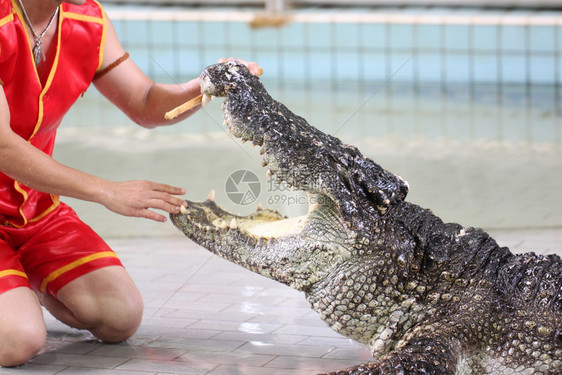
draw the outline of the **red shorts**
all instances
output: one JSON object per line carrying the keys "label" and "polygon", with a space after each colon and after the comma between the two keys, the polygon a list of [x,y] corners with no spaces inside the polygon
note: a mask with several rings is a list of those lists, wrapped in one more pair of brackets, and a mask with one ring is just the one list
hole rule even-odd
{"label": "red shorts", "polygon": [[80,220],[74,211],[63,202],[51,213],[37,222],[28,223],[25,227],[19,228],[0,226],[0,293],[19,287],[29,287],[40,292],[50,294],[55,297],[59,290],[71,281],[90,272],[104,267],[122,264],[110,247],[87,225]]}

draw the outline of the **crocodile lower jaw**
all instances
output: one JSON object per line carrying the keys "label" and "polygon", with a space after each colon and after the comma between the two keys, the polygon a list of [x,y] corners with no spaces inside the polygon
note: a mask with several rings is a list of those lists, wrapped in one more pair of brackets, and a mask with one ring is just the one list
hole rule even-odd
{"label": "crocodile lower jaw", "polygon": [[[239,216],[221,209],[214,201],[214,192],[211,192],[207,201],[198,203],[194,202],[189,202],[188,208],[181,206],[181,215],[185,216],[188,222],[197,227],[206,231],[227,231],[234,230],[248,237],[252,237],[256,239],[269,239],[287,237],[301,233],[305,226],[310,214],[319,209],[322,209],[322,205],[317,203],[313,204],[309,204],[309,210],[307,214],[295,217],[284,217],[280,215],[278,211],[274,211],[270,209],[262,209],[261,204],[257,211],[252,214],[245,216]],[[199,216],[198,220],[193,213],[198,210],[205,213]]]}
{"label": "crocodile lower jaw", "polygon": [[288,236],[300,233],[303,228],[307,218],[307,214],[303,216],[289,218],[272,222],[261,222],[257,220],[244,220],[237,223],[239,230],[249,236],[257,238],[276,238]]}

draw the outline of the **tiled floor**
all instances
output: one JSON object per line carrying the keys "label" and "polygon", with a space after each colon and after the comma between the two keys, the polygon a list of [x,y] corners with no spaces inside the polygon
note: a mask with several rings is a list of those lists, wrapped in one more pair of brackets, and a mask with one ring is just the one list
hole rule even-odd
{"label": "tiled floor", "polygon": [[321,370],[342,368],[369,358],[369,352],[360,345],[340,336],[324,325],[309,308],[302,294],[229,263],[196,246],[178,233],[178,238],[158,239],[116,240],[109,242],[118,252],[141,290],[145,301],[145,314],[143,323],[137,334],[125,344],[105,345],[94,340],[86,333],[67,328],[50,316],[46,316],[49,334],[48,343],[42,354],[29,364],[16,370],[0,369],[0,374],[86,374],[250,374],[254,375],[283,374],[305,374]]}
{"label": "tiled floor", "polygon": [[[232,375],[313,374],[320,371],[335,370],[370,359],[370,354],[363,346],[335,333],[323,323],[309,307],[302,294],[289,288],[227,262],[198,247],[178,233],[178,236],[156,239],[121,239],[109,241],[121,257],[143,294],[146,306],[144,320],[137,334],[125,343],[114,345],[102,344],[86,333],[71,329],[58,322],[47,313],[48,342],[41,354],[28,364],[16,369],[0,369],[0,375],[55,374],[143,375],[184,374]],[[509,245],[516,252],[534,250],[540,253],[551,252],[562,244],[562,230],[538,231],[502,232],[492,233],[501,245]]]}

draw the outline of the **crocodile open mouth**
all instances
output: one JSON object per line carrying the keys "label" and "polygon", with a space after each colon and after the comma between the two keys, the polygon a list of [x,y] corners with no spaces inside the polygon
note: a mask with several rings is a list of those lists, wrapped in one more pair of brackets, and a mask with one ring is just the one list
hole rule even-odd
{"label": "crocodile open mouth", "polygon": [[[336,209],[335,205],[329,197],[323,194],[307,192],[308,202],[308,212],[304,215],[292,217],[283,216],[279,211],[268,208],[264,208],[259,203],[255,212],[244,216],[234,214],[223,209],[215,202],[215,193],[213,189],[205,202],[186,201],[187,207],[181,206],[181,214],[171,215],[174,224],[182,228],[184,232],[189,228],[190,233],[208,237],[218,232],[224,234],[234,231],[257,240],[264,239],[266,240],[291,236],[301,233],[309,222],[310,218],[327,218],[333,215]],[[332,215],[326,215],[328,210]]]}
{"label": "crocodile open mouth", "polygon": [[[293,218],[284,217],[277,211],[262,208],[260,204],[255,212],[246,216],[240,216],[224,210],[215,203],[213,191],[206,202],[187,202],[187,208],[182,208],[181,214],[172,215],[172,220],[184,233],[193,237],[209,237],[218,232],[223,233],[234,231],[256,239],[269,239],[292,236],[302,232],[312,218],[328,221],[334,218],[333,214],[338,212],[335,202],[318,188],[308,172],[308,159],[295,164],[290,164],[285,140],[281,139],[282,127],[287,126],[294,127],[295,116],[285,109],[281,109],[277,104],[268,104],[268,100],[263,100],[263,116],[267,117],[257,128],[248,118],[241,122],[238,116],[246,108],[237,108],[229,110],[227,106],[244,106],[249,100],[241,100],[235,103],[227,99],[223,104],[224,123],[228,126],[229,133],[243,143],[250,142],[259,148],[259,154],[263,157],[262,166],[267,168],[267,178],[275,177],[278,181],[297,191],[307,192],[309,206],[307,214]],[[246,68],[238,66],[235,61],[228,64],[220,64],[207,68],[200,77],[200,85],[205,98],[226,96],[237,87],[237,77]],[[304,142],[298,142],[295,147],[305,147]],[[259,93],[264,97],[268,94],[264,91]],[[315,139],[309,139],[310,142],[318,144]],[[252,88],[254,92],[260,89]]]}
{"label": "crocodile open mouth", "polygon": [[[320,228],[329,228],[339,233],[359,230],[368,222],[363,217],[376,217],[384,215],[393,203],[404,199],[409,187],[402,178],[387,171],[371,160],[363,156],[357,148],[342,143],[338,138],[324,133],[308,124],[305,119],[291,112],[287,107],[273,99],[267,92],[258,77],[252,75],[245,66],[235,61],[208,66],[199,78],[202,91],[206,96],[226,97],[223,107],[223,117],[230,133],[244,143],[248,141],[259,148],[259,154],[263,157],[262,166],[267,168],[267,176],[275,178],[288,187],[308,194],[309,209],[307,215],[291,218],[284,218],[279,214],[270,210],[258,210],[253,214],[242,217],[222,210],[211,200],[199,204],[188,202],[189,207],[179,216],[186,216],[185,223],[175,224],[188,235],[187,227],[192,226],[208,231],[235,230],[253,237],[277,238],[290,236],[305,231],[309,234],[320,229],[328,238],[336,237],[333,233],[323,232]],[[310,223],[323,223],[310,230],[305,230]]]}

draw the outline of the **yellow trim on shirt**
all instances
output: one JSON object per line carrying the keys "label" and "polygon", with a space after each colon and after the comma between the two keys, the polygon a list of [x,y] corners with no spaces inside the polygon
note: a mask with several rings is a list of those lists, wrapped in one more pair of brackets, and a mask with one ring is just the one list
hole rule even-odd
{"label": "yellow trim on shirt", "polygon": [[30,223],[39,221],[40,220],[55,210],[60,204],[59,196],[58,195],[50,194],[53,204],[47,209],[43,212],[37,216],[29,220]]}
{"label": "yellow trim on shirt", "polygon": [[[27,41],[29,46],[28,51],[31,61],[35,61],[34,60],[31,37],[28,33],[27,28],[26,30],[24,18],[18,3],[17,5],[15,1],[12,1],[12,4],[14,12],[13,14],[15,13],[19,19],[21,24],[24,29]],[[37,81],[40,82],[40,80],[38,72],[34,64],[34,73],[35,71]]]}
{"label": "yellow trim on shirt", "polygon": [[112,257],[117,258],[117,256],[114,252],[110,251],[106,251],[104,252],[96,253],[79,259],[50,273],[44,280],[43,278],[40,288],[41,293],[45,293],[48,284],[56,279],[63,274],[72,270],[82,265],[95,260],[103,258],[107,258]]}
{"label": "yellow trim on shirt", "polygon": [[5,17],[0,20],[0,27],[4,26],[4,25],[9,23],[14,20],[13,13]]}
{"label": "yellow trim on shirt", "polygon": [[103,24],[104,22],[103,18],[92,16],[74,13],[71,12],[61,11],[61,13],[65,19],[66,18],[73,19],[86,22],[91,22],[96,23]]}
{"label": "yellow trim on shirt", "polygon": [[43,99],[45,95],[49,89],[53,81],[56,71],[57,71],[61,48],[61,32],[63,17],[59,17],[58,23],[57,38],[57,46],[56,53],[49,75],[45,84],[40,94],[39,101],[39,108],[38,119],[35,127],[31,135],[28,140],[29,143],[40,128],[43,121],[44,110],[44,106]]}
{"label": "yellow trim on shirt", "polygon": [[105,46],[107,27],[107,17],[102,5],[96,2],[100,8],[101,11],[103,16],[103,21],[102,26],[103,24],[102,35],[100,44],[99,63],[96,72],[100,69],[103,63],[105,50]]}
{"label": "yellow trim on shirt", "polygon": [[18,210],[19,210],[20,215],[24,221],[22,225],[12,225],[17,228],[21,228],[27,225],[28,221],[23,211],[23,207],[25,203],[28,199],[28,195],[26,191],[21,187],[18,181],[14,181],[14,188],[21,194],[22,194],[24,200],[22,204],[20,206]]}

